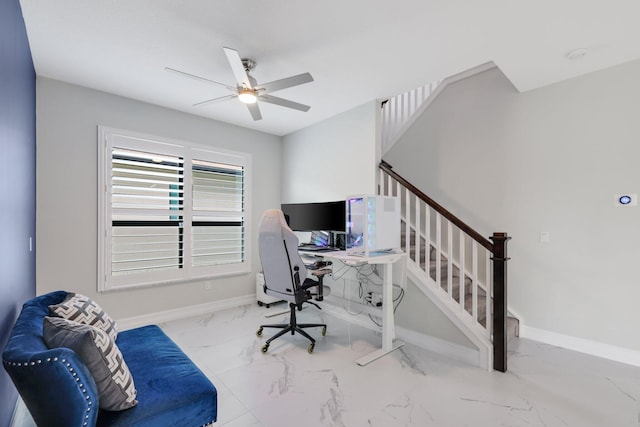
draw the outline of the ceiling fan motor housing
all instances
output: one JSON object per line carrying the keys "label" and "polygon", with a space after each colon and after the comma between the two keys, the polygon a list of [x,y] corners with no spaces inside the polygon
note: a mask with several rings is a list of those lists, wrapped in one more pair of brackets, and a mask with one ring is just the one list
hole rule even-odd
{"label": "ceiling fan motor housing", "polygon": [[256,67],[258,63],[254,60],[250,58],[242,58],[241,60],[244,68],[247,72],[253,71]]}

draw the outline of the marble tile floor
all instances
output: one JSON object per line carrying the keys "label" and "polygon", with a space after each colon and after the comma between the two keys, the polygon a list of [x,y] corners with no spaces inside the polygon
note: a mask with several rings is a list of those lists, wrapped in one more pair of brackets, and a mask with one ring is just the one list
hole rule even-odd
{"label": "marble tile floor", "polygon": [[[216,424],[227,427],[323,426],[340,427],[376,427],[421,426],[454,427],[468,426],[615,427],[640,426],[640,368],[630,366],[523,339],[511,340],[509,354],[509,369],[507,373],[490,372],[449,359],[409,344],[361,368],[354,361],[376,349],[381,341],[379,333],[344,321],[311,307],[298,313],[298,322],[322,320],[328,324],[327,336],[321,337],[319,328],[310,332],[317,340],[314,354],[307,354],[307,340],[298,335],[287,335],[273,342],[265,355],[261,351],[262,342],[275,331],[266,329],[262,339],[254,335],[259,324],[284,322],[289,314],[265,319],[265,313],[275,313],[285,309],[285,305],[273,305],[269,308],[248,305],[204,316],[164,323],[160,325],[209,377],[218,389],[219,418]],[[34,425],[27,420],[21,426]]]}

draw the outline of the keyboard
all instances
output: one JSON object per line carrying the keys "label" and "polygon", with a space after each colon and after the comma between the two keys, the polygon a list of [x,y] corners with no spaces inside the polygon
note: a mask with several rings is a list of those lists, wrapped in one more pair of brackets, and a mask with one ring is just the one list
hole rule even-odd
{"label": "keyboard", "polygon": [[323,246],[309,245],[305,245],[303,244],[298,247],[299,250],[313,252],[331,252],[336,250],[335,248],[331,247]]}

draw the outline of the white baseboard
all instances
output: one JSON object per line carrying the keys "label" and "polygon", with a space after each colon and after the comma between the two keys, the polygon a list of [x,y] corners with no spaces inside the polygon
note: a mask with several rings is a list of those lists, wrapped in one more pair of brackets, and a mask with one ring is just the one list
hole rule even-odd
{"label": "white baseboard", "polygon": [[631,365],[640,367],[640,351],[630,349],[567,335],[540,329],[524,325],[520,322],[520,337],[529,339],[553,345],[567,349]]}
{"label": "white baseboard", "polygon": [[147,325],[176,320],[206,314],[257,302],[255,293],[243,296],[232,298],[195,305],[132,317],[116,320],[120,330],[125,330]]}

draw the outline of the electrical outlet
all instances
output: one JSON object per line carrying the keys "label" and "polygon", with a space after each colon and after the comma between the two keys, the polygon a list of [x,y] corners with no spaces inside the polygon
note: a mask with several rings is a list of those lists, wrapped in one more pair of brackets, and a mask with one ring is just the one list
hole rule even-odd
{"label": "electrical outlet", "polygon": [[368,292],[365,297],[365,301],[375,307],[382,307],[382,295],[374,292]]}
{"label": "electrical outlet", "polygon": [[204,282],[204,289],[207,290],[211,290],[212,288],[212,281],[210,280],[208,280]]}
{"label": "electrical outlet", "polygon": [[377,307],[382,307],[382,296],[381,294],[373,293],[372,298],[372,305],[373,305]]}

